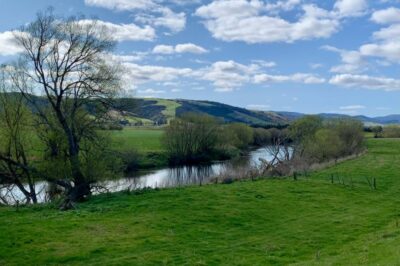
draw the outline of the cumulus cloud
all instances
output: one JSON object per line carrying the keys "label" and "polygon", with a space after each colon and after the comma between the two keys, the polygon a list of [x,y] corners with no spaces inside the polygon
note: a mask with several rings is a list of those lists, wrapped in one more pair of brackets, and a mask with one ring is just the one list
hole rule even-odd
{"label": "cumulus cloud", "polygon": [[363,88],[367,89],[376,90],[393,91],[400,90],[400,80],[391,78],[383,77],[374,77],[366,75],[339,74],[331,78],[329,82],[330,84],[342,86],[354,88]]}
{"label": "cumulus cloud", "polygon": [[362,54],[358,51],[352,50],[350,51],[342,49],[337,48],[332,46],[327,45],[322,47],[322,49],[329,51],[334,52],[339,54],[341,58],[342,64],[332,67],[330,71],[332,72],[339,73],[356,73],[365,71],[367,69]]}
{"label": "cumulus cloud", "polygon": [[185,28],[186,22],[186,15],[184,12],[176,13],[171,10],[170,8],[160,7],[154,10],[157,14],[156,15],[150,14],[142,14],[135,17],[135,20],[142,23],[147,23],[156,27],[164,27],[169,29],[173,32],[177,32],[181,31]]}
{"label": "cumulus cloud", "polygon": [[339,15],[343,17],[354,16],[359,16],[364,14],[368,6],[367,0],[337,0],[334,6],[335,10],[337,11]]}
{"label": "cumulus cloud", "polygon": [[263,66],[264,61],[250,64],[249,65],[241,64],[232,60],[227,61],[218,61],[207,67],[198,70],[194,72],[193,76],[199,79],[211,81],[216,91],[223,92],[227,92],[232,91],[246,84],[261,84],[285,82],[295,82],[309,84],[323,83],[326,80],[312,74],[304,73],[298,73],[291,75],[272,75],[264,73]]}
{"label": "cumulus cloud", "polygon": [[6,56],[10,55],[14,55],[19,53],[22,52],[22,48],[17,44],[14,37],[15,35],[13,34],[19,34],[18,30],[14,32],[12,31],[6,31],[1,33],[0,34],[0,55]]}
{"label": "cumulus cloud", "polygon": [[303,14],[297,22],[290,22],[277,16],[271,16],[261,12],[265,7],[264,3],[260,1],[234,0],[220,0],[201,7],[196,10],[195,14],[204,19],[204,24],[208,30],[212,33],[214,38],[220,39],[226,41],[243,41],[249,43],[291,42],[298,40],[305,40],[319,38],[327,38],[337,31],[339,27],[339,21],[331,16],[329,12],[314,5],[303,5]]}
{"label": "cumulus cloud", "polygon": [[122,11],[140,9],[148,9],[156,7],[158,5],[152,0],[100,0],[85,0],[85,5],[95,6]]}
{"label": "cumulus cloud", "polygon": [[219,61],[214,63],[210,66],[196,71],[195,76],[200,79],[211,81],[215,87],[216,91],[225,92],[234,90],[236,88],[241,87],[245,83],[249,82],[253,73],[259,69],[259,67],[255,65],[244,65],[231,60],[228,61]]}
{"label": "cumulus cloud", "polygon": [[96,6],[114,10],[119,11],[140,11],[140,13],[135,15],[135,19],[137,22],[144,23],[148,24],[154,27],[164,27],[169,29],[175,33],[180,31],[184,29],[186,24],[186,15],[183,11],[178,13],[165,6],[161,5],[163,1],[147,0],[85,0],[85,4],[92,6]]}
{"label": "cumulus cloud", "polygon": [[159,82],[170,81],[175,80],[183,76],[187,76],[191,74],[193,70],[189,68],[179,68],[159,66],[149,65],[141,65],[134,63],[127,62],[129,63],[122,63],[125,69],[124,80],[128,87],[132,87],[148,82]]}
{"label": "cumulus cloud", "polygon": [[158,45],[153,48],[153,53],[158,54],[164,54],[183,53],[188,53],[201,54],[206,53],[209,51],[204,48],[200,46],[196,45],[192,43],[186,43],[182,44],[179,44],[175,46],[165,45]]}
{"label": "cumulus cloud", "polygon": [[132,23],[130,24],[117,24],[100,20],[92,20],[86,19],[84,20],[80,20],[80,24],[91,24],[95,22],[98,27],[103,27],[107,29],[107,30],[111,32],[116,41],[152,41],[155,37],[155,31],[152,27],[147,25],[143,27],[140,27]]}
{"label": "cumulus cloud", "polygon": [[400,24],[394,24],[373,33],[373,37],[376,41],[376,42],[363,45],[359,48],[362,55],[368,56],[379,57],[383,58],[388,61],[393,62],[398,62],[400,58]]}
{"label": "cumulus cloud", "polygon": [[371,20],[379,24],[388,24],[400,22],[400,9],[398,8],[391,7],[383,10],[379,10],[374,12],[371,17]]}
{"label": "cumulus cloud", "polygon": [[302,12],[297,21],[290,21],[276,15],[269,14],[270,11],[279,10],[290,10],[302,3],[298,0],[280,1],[272,3],[257,0],[215,0],[208,4],[201,6],[196,10],[195,15],[203,18],[203,22],[206,27],[212,34],[214,38],[226,41],[243,41],[249,43],[292,42],[300,40],[306,40],[322,38],[327,38],[338,31],[340,27],[341,21],[345,17],[362,15],[367,7],[366,0],[338,0],[335,4],[334,9],[329,11],[321,8],[313,4],[301,4]]}
{"label": "cumulus cloud", "polygon": [[317,84],[324,83],[325,79],[312,74],[306,73],[294,73],[296,74],[288,75],[277,75],[263,74],[259,74],[254,76],[254,83],[258,84],[265,83],[274,83],[291,82],[295,82],[307,84]]}

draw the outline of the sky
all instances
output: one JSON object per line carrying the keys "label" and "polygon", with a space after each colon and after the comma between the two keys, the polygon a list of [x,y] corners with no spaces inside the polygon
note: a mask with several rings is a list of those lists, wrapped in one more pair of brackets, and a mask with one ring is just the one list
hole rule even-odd
{"label": "sky", "polygon": [[0,0],[0,64],[10,62],[15,59],[20,51],[13,40],[13,31],[34,20],[37,12],[52,6],[59,17],[82,15],[109,28],[118,44],[110,59],[120,62],[124,69],[124,89],[135,97],[177,98],[216,101],[250,109],[315,113],[337,113],[376,116],[400,113],[400,0],[328,0],[324,1],[306,0],[124,0]]}

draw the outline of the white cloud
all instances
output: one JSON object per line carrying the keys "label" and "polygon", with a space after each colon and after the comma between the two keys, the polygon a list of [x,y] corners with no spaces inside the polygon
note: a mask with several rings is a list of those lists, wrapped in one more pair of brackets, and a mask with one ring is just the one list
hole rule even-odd
{"label": "white cloud", "polygon": [[349,111],[356,110],[365,109],[366,107],[362,105],[349,105],[347,106],[342,106],[338,108],[341,110]]}
{"label": "white cloud", "polygon": [[258,60],[252,60],[252,63],[256,64],[262,67],[268,68],[272,68],[276,66],[277,66],[276,62],[272,61]]}
{"label": "white cloud", "polygon": [[295,82],[307,84],[317,84],[324,83],[326,79],[307,73],[295,73],[297,74],[287,75],[277,75],[263,74],[259,74],[254,76],[254,83],[258,84],[265,83],[274,83],[291,82]]}
{"label": "white cloud", "polygon": [[154,47],[152,52],[156,54],[164,54],[183,53],[188,53],[201,54],[206,53],[209,51],[204,48],[200,46],[196,45],[192,43],[186,43],[182,44],[179,44],[175,46],[165,45],[158,45]]}
{"label": "white cloud", "polygon": [[263,2],[256,0],[252,1],[242,0],[220,0],[202,6],[196,10],[195,14],[204,19],[204,23],[207,29],[212,33],[214,38],[226,41],[243,41],[249,43],[292,42],[299,40],[305,40],[319,38],[327,38],[337,31],[339,27],[339,21],[335,18],[329,12],[314,5],[302,5],[303,13],[299,20],[295,22],[291,22],[283,19],[277,16],[271,16],[262,12],[266,8]]}
{"label": "white cloud", "polygon": [[148,53],[140,52],[136,52],[138,53],[126,54],[107,54],[106,57],[111,60],[113,60],[119,62],[131,62],[140,61],[144,59],[147,54]]}
{"label": "white cloud", "polygon": [[301,0],[286,0],[284,1],[280,0],[275,3],[266,3],[266,9],[269,11],[288,11],[293,9],[303,1]]}
{"label": "white cloud", "polygon": [[388,61],[398,63],[400,58],[400,24],[395,24],[388,27],[381,29],[378,31],[373,33],[373,37],[376,41],[375,43],[371,43],[360,46],[360,50],[361,54],[366,56],[381,57]]}
{"label": "white cloud", "polygon": [[110,22],[106,22],[101,20],[90,20],[86,19],[84,20],[80,20],[80,24],[90,24],[95,22],[98,27],[103,27],[107,29],[112,34],[113,38],[117,41],[137,41],[141,40],[146,41],[152,41],[155,37],[155,31],[152,27],[148,26],[140,27],[134,24],[115,24]]}
{"label": "white cloud", "polygon": [[245,83],[249,82],[253,73],[259,69],[259,67],[253,64],[248,66],[230,60],[228,61],[219,61],[214,63],[210,66],[196,71],[195,76],[200,79],[211,81],[215,87],[216,91],[225,92],[234,90],[236,88],[241,87]]}
{"label": "white cloud", "polygon": [[175,51],[178,53],[190,53],[201,54],[209,52],[204,48],[200,46],[196,45],[192,43],[186,43],[184,44],[179,44],[175,46]]}
{"label": "white cloud", "polygon": [[314,69],[318,69],[323,67],[324,65],[320,63],[312,63],[308,66],[310,66],[310,68]]}
{"label": "white cloud", "polygon": [[374,12],[371,17],[371,20],[379,24],[388,24],[400,22],[400,9],[398,8],[391,7],[383,10],[379,10]]}
{"label": "white cloud", "polygon": [[18,34],[19,32],[6,31],[1,33],[0,34],[0,55],[6,56],[10,55],[14,55],[19,53],[22,52],[22,48],[16,43],[14,36],[14,34]]}
{"label": "white cloud", "polygon": [[322,49],[340,54],[341,58],[342,64],[332,67],[330,71],[332,72],[339,73],[355,73],[362,72],[366,70],[366,63],[364,62],[362,54],[358,51],[350,51],[336,48],[336,47],[326,45],[322,47]]}
{"label": "white cloud", "polygon": [[263,111],[270,109],[271,107],[270,105],[260,104],[250,104],[246,106],[247,109],[254,110],[265,110]]}
{"label": "white cloud", "polygon": [[389,61],[394,61],[398,63],[398,60],[400,60],[400,43],[398,42],[387,42],[389,43],[371,44],[367,44],[360,47],[360,50],[362,54],[367,56],[382,57]]}
{"label": "white cloud", "polygon": [[156,54],[172,54],[176,51],[175,50],[173,46],[165,45],[158,45],[154,47],[152,52]]}
{"label": "white cloud", "polygon": [[186,22],[186,15],[184,12],[176,13],[171,10],[170,8],[160,7],[152,11],[157,12],[157,15],[148,14],[144,14],[135,17],[135,20],[142,23],[147,23],[152,25],[156,27],[164,27],[169,29],[175,33],[181,31],[185,28]]}
{"label": "white cloud", "polygon": [[366,75],[339,74],[335,76],[330,79],[329,83],[335,85],[348,87],[355,88],[364,88],[374,90],[394,91],[400,90],[400,80],[391,78],[383,77],[374,77]]}
{"label": "white cloud", "polygon": [[[254,84],[286,82],[296,82],[308,84],[325,83],[325,79],[319,77],[312,74],[304,73],[298,73],[286,76],[282,75],[272,75],[263,73],[263,69],[265,66],[266,61],[253,61],[253,63],[248,65],[241,64],[231,60],[227,61],[218,61],[207,67],[194,71],[193,76],[198,79],[211,81],[216,91],[223,92],[229,92],[241,87],[245,84]],[[268,64],[269,67],[272,64]]]}
{"label": "white cloud", "polygon": [[364,14],[368,6],[367,0],[337,0],[334,6],[335,10],[339,13],[339,15],[343,17],[350,16],[359,16]]}
{"label": "white cloud", "polygon": [[136,21],[152,25],[154,27],[165,27],[169,29],[175,33],[180,31],[184,29],[186,24],[186,14],[183,12],[177,13],[173,11],[169,8],[162,5],[162,1],[152,0],[85,0],[85,4],[92,6],[96,6],[119,11],[140,11],[140,14],[136,14],[135,19]]}
{"label": "white cloud", "polygon": [[163,94],[167,91],[161,90],[157,90],[149,88],[149,89],[138,90],[138,93],[143,94]]}
{"label": "white cloud", "polygon": [[134,86],[138,84],[155,81],[161,82],[175,80],[183,76],[187,76],[192,73],[192,69],[188,68],[179,68],[158,66],[148,65],[140,65],[133,63],[123,63],[126,73],[124,77],[125,82],[129,85]]}
{"label": "white cloud", "polygon": [[157,6],[157,4],[152,0],[85,0],[85,5],[95,6],[122,11],[140,9],[149,9]]}

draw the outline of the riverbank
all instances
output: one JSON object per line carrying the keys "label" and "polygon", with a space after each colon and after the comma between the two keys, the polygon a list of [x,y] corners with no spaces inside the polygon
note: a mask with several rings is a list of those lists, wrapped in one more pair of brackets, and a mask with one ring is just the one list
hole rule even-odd
{"label": "riverbank", "polygon": [[[311,174],[296,181],[291,179],[246,181],[225,185],[213,185],[112,194],[93,197],[90,201],[80,204],[77,209],[69,212],[60,212],[49,205],[17,208],[0,207],[0,230],[5,233],[0,236],[0,265],[23,265],[28,261],[33,264],[59,264],[64,263],[76,265],[99,264],[125,264],[148,265],[158,264],[225,265],[256,265],[296,263],[300,265],[327,264],[372,264],[395,265],[398,260],[398,247],[400,243],[399,215],[398,208],[400,201],[398,195],[400,164],[400,140],[390,139],[368,139],[367,144],[369,152],[363,156]],[[366,180],[374,177],[377,181],[377,190],[372,189]],[[331,180],[332,175],[336,176],[332,185]]]}
{"label": "riverbank", "polygon": [[[126,127],[121,130],[114,130],[109,132],[112,142],[113,149],[121,158],[126,168],[126,172],[133,172],[139,170],[154,170],[170,166],[167,153],[165,146],[162,142],[164,131],[162,127]],[[209,164],[218,161],[228,160],[237,157],[244,155],[258,148],[254,146],[249,146],[239,150],[233,150],[229,153],[218,155],[212,160],[205,162]]]}

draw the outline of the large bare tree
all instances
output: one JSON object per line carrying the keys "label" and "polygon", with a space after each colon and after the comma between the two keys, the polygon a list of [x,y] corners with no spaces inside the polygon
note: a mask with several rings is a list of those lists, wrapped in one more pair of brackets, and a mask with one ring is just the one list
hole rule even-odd
{"label": "large bare tree", "polygon": [[[54,158],[62,152],[59,148],[63,146],[61,142],[65,141],[66,150],[63,154],[70,173],[64,173],[64,177],[52,177],[57,184],[63,186],[67,192],[67,201],[72,202],[81,200],[90,193],[90,183],[94,181],[88,176],[82,168],[82,144],[96,139],[97,125],[105,119],[110,102],[120,88],[120,74],[119,67],[107,61],[107,56],[115,46],[115,42],[106,28],[102,27],[94,20],[86,20],[74,17],[65,19],[54,16],[50,9],[38,14],[36,20],[20,29],[15,35],[16,41],[23,51],[19,59],[13,66],[11,73],[12,82],[33,109],[36,116],[37,125],[44,134],[42,134]],[[46,101],[38,101],[38,94]]]}

